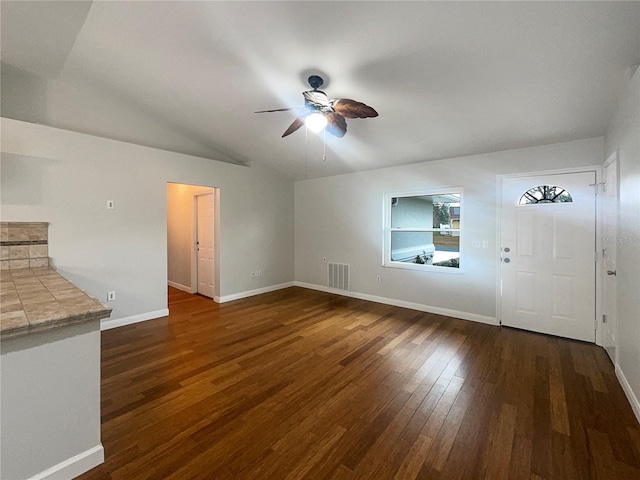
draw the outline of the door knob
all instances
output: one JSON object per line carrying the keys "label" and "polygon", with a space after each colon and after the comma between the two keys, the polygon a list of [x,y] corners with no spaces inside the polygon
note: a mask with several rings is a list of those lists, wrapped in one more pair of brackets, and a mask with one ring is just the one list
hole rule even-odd
{"label": "door knob", "polygon": [[616,270],[607,270],[607,275],[608,275],[616,276]]}

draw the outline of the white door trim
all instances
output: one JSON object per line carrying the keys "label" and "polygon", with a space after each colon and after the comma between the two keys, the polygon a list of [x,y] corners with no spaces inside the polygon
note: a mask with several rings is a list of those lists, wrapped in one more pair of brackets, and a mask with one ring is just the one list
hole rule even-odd
{"label": "white door trim", "polygon": [[[598,184],[601,182],[603,167],[602,165],[591,165],[593,166],[571,167],[567,168],[506,174],[496,176],[496,243],[495,260],[497,264],[498,272],[496,276],[496,317],[500,325],[502,325],[502,272],[500,266],[502,225],[501,225],[503,197],[502,194],[502,183],[503,179],[528,177],[533,176],[551,175],[594,172]],[[600,285],[601,275],[597,274],[601,271],[601,264],[596,269],[595,301],[596,309],[596,319],[601,317]],[[596,210],[596,248],[599,248],[598,243],[600,236],[600,226]],[[599,322],[595,334],[596,344],[598,341]],[[598,263],[602,264],[601,259],[598,257]],[[597,195],[596,197],[596,209],[598,204]]]}
{"label": "white door trim", "polygon": [[[597,198],[597,237],[596,244],[598,255],[598,266],[596,278],[596,287],[599,294],[596,298],[596,314],[597,321],[596,344],[603,347],[603,337],[602,330],[604,327],[602,322],[604,310],[604,282],[606,275],[606,263],[603,256],[605,229],[604,217],[605,209],[604,202],[599,199],[603,198],[600,194]],[[612,164],[613,162],[617,162],[619,169],[619,152],[617,149],[604,161],[599,173],[598,180],[599,187],[605,179],[605,168]],[[617,364],[618,346],[615,344],[615,359],[614,364]],[[599,188],[598,194],[602,193],[603,189]]]}

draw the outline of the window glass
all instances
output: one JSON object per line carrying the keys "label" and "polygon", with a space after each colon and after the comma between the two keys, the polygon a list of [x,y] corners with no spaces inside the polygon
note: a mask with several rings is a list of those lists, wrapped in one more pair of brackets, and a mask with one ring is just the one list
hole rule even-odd
{"label": "window glass", "polygon": [[565,203],[572,202],[572,195],[563,188],[559,186],[541,185],[530,189],[522,195],[519,201],[519,205],[547,203]]}
{"label": "window glass", "polygon": [[461,202],[461,190],[442,193],[423,193],[396,195],[387,193],[385,203],[386,214],[385,229],[386,233],[384,265],[405,268],[423,268],[427,269],[460,268]]}

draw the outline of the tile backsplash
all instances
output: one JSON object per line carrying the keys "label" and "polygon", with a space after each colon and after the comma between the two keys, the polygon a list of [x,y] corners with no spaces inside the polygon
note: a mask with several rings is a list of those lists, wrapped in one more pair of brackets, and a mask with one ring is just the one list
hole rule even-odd
{"label": "tile backsplash", "polygon": [[48,249],[48,222],[0,222],[0,267],[2,270],[28,268],[43,267],[49,265]]}

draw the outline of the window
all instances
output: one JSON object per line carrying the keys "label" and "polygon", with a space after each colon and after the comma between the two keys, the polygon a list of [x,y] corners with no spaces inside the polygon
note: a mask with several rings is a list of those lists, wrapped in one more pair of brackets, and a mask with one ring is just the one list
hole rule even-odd
{"label": "window", "polygon": [[460,245],[462,218],[461,212],[462,188],[451,187],[441,190],[428,189],[408,192],[390,192],[384,195],[385,232],[383,265],[389,267],[443,271],[460,268]]}
{"label": "window", "polygon": [[547,203],[565,203],[572,202],[572,196],[563,188],[559,186],[541,185],[530,189],[522,195],[518,203],[520,205]]}

